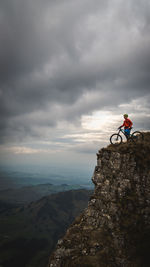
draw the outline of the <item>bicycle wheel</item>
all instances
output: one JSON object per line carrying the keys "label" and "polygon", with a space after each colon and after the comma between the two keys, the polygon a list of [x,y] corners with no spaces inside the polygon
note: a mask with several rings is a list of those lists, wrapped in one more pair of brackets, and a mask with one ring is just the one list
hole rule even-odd
{"label": "bicycle wheel", "polygon": [[122,143],[122,139],[121,135],[117,134],[113,134],[110,138],[110,143],[114,145],[118,145]]}
{"label": "bicycle wheel", "polygon": [[132,133],[131,138],[133,142],[140,142],[144,140],[144,136],[143,133],[140,132],[140,131],[136,131]]}

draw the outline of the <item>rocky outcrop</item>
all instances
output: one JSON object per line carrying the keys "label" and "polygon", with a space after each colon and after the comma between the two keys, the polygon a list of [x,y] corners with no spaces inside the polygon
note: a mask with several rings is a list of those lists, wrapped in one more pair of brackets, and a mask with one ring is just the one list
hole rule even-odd
{"label": "rocky outcrop", "polygon": [[[150,149],[144,149],[144,144],[136,144],[135,147],[130,146],[130,149],[123,147],[116,149],[110,147],[100,150],[97,156],[97,164],[93,175],[92,180],[95,185],[95,190],[89,201],[87,209],[77,218],[67,231],[63,239],[59,240],[56,248],[50,258],[49,267],[121,267],[142,267],[150,266],[150,200],[150,162],[148,161]],[[141,152],[136,154],[136,151]]]}

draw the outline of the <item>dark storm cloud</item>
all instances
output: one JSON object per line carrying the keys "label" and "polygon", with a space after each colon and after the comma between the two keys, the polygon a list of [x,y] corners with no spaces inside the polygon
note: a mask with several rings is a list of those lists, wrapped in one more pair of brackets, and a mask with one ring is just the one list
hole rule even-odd
{"label": "dark storm cloud", "polygon": [[6,0],[0,4],[0,34],[1,38],[0,53],[0,115],[1,121],[0,125],[1,141],[7,141],[12,135],[16,138],[23,138],[27,136],[37,136],[42,135],[36,129],[45,126],[53,127],[61,120],[77,121],[82,114],[86,114],[99,108],[111,107],[115,107],[122,103],[127,102],[142,96],[147,96],[149,92],[150,80],[150,14],[150,6],[149,1],[137,1],[136,3],[132,1],[107,1],[89,0],[80,1],[66,0],[62,1],[32,0],[33,1],[14,0],[10,1]]}

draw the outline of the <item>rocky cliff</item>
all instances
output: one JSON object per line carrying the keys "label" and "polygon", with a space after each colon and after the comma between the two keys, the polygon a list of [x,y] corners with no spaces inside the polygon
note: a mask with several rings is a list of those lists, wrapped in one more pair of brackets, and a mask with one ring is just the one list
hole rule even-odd
{"label": "rocky cliff", "polygon": [[95,186],[95,190],[89,201],[87,209],[77,218],[67,231],[63,239],[59,240],[56,248],[50,258],[49,267],[126,267],[146,267],[150,266],[150,135],[148,132],[145,136],[144,142],[135,144],[124,144],[118,147],[109,146],[100,150],[97,155],[97,162],[92,179]]}

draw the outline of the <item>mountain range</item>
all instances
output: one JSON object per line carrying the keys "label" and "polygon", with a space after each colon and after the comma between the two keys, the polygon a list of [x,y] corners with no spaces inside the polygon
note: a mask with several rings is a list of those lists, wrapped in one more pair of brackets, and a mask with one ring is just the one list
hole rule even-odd
{"label": "mountain range", "polygon": [[[50,195],[39,199],[36,201],[28,203],[24,205],[7,203],[1,200],[0,203],[0,266],[7,267],[13,266],[18,267],[45,267],[48,262],[48,257],[54,248],[59,238],[61,238],[70,224],[74,221],[75,217],[81,213],[87,205],[89,198],[93,191],[80,189],[82,190],[73,190]],[[45,185],[43,191],[48,185]],[[65,184],[63,188],[67,188]]]}
{"label": "mountain range", "polygon": [[45,196],[49,196],[48,195],[71,190],[82,189],[86,189],[86,186],[78,185],[71,185],[65,184],[55,185],[47,183],[48,184],[42,184],[25,186],[20,188],[14,188],[3,190],[0,191],[0,200],[4,202],[16,204],[24,204],[29,203],[33,201],[35,201]]}

